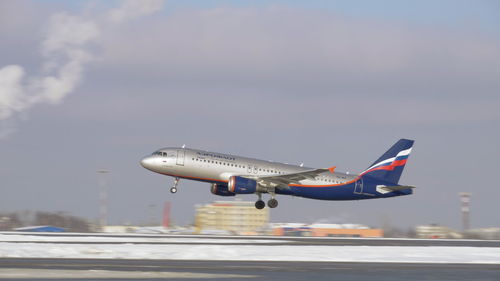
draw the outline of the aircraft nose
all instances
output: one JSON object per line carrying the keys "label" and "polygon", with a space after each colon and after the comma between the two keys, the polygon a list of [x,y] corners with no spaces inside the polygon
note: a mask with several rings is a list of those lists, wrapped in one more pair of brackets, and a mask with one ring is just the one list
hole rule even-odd
{"label": "aircraft nose", "polygon": [[140,161],[140,163],[144,168],[145,168],[149,170],[151,170],[153,166],[153,159],[149,156],[145,157]]}

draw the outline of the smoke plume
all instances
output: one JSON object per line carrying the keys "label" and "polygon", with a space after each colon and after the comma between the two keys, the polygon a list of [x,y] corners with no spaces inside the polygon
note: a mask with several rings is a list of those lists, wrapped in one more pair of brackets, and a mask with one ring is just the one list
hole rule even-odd
{"label": "smoke plume", "polygon": [[104,30],[104,25],[112,25],[117,24],[156,12],[162,8],[163,0],[127,0],[120,3],[119,7],[109,10],[103,15],[75,15],[65,12],[56,13],[50,17],[41,47],[41,51],[44,61],[42,69],[37,76],[27,78],[25,69],[19,65],[8,65],[0,68],[0,137],[5,136],[12,128],[12,123],[10,119],[38,104],[58,104],[82,82],[85,66],[95,57],[90,50],[90,46],[98,44]]}

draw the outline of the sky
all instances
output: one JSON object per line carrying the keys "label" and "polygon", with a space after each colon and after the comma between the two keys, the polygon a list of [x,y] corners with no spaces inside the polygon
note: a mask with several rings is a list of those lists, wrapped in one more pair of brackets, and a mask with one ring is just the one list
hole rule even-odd
{"label": "sky", "polygon": [[[149,172],[139,165],[139,159],[159,148],[184,145],[188,147],[316,167],[337,166],[338,171],[361,172],[400,138],[415,139],[415,145],[400,183],[417,186],[414,195],[388,199],[351,201],[325,201],[279,196],[280,207],[271,211],[272,222],[338,222],[407,228],[422,224],[436,223],[459,229],[461,225],[459,192],[471,192],[471,227],[498,227],[500,190],[494,176],[499,169],[500,148],[500,5],[494,1],[183,1],[0,1],[0,179],[0,212],[28,210],[61,211],[95,220],[99,215],[99,169],[108,169],[109,223],[114,224],[160,221],[163,202],[172,202],[172,220],[180,225],[194,223],[194,205],[228,199],[211,195],[208,184],[181,180],[178,193],[173,195],[168,192],[174,179]],[[239,199],[255,201],[256,195],[243,195]]]}

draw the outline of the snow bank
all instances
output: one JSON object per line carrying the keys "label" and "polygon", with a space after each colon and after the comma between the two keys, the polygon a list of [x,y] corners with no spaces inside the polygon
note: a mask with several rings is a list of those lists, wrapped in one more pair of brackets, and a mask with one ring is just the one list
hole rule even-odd
{"label": "snow bank", "polygon": [[500,264],[500,248],[478,247],[441,247],[377,246],[286,246],[267,244],[269,245],[177,245],[173,244],[167,245],[129,244],[97,244],[91,245],[71,244],[35,243],[16,243],[0,242],[0,257],[19,258],[59,258],[126,259],[162,259],[185,260],[223,260],[246,261],[312,261],[335,262],[387,262],[398,263],[402,262],[415,263],[467,263]]}
{"label": "snow bank", "polygon": [[283,240],[257,239],[221,239],[192,237],[188,238],[163,236],[165,237],[137,237],[124,235],[119,237],[95,236],[69,236],[47,235],[46,236],[23,234],[0,234],[0,242],[69,242],[73,243],[77,242],[94,243],[196,243],[205,244],[209,243],[220,244],[234,243],[241,244],[279,243],[288,242]]}
{"label": "snow bank", "polygon": [[133,235],[114,236],[102,235],[83,236],[90,234],[74,235],[43,235],[8,233],[0,233],[0,257],[17,258],[69,258],[110,259],[161,259],[184,260],[224,260],[247,261],[313,261],[336,262],[390,262],[397,263],[401,262],[416,263],[469,263],[500,264],[500,247],[460,247],[438,246],[347,246],[279,245],[275,243],[294,242],[289,240],[275,239],[271,237],[262,238],[240,237],[236,239],[225,237],[192,236],[188,237]]}

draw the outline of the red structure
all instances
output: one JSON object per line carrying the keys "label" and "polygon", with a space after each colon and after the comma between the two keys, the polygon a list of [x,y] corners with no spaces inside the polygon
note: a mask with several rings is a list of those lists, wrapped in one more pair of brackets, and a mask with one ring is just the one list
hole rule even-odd
{"label": "red structure", "polygon": [[170,209],[171,207],[170,202],[165,202],[164,206],[163,215],[163,224],[162,222],[163,227],[168,228],[169,228],[170,224]]}

